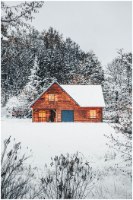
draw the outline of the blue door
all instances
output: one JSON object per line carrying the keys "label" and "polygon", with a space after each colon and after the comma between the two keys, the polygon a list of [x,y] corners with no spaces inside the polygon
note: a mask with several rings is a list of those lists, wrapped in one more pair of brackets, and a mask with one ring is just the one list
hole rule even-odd
{"label": "blue door", "polygon": [[62,110],[62,122],[73,122],[74,120],[74,111],[72,110]]}

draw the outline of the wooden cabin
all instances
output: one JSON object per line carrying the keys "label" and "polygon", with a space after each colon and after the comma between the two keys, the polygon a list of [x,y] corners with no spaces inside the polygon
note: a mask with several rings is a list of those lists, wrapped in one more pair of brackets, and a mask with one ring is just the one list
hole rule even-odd
{"label": "wooden cabin", "polygon": [[32,121],[35,122],[102,122],[102,114],[103,108],[105,105],[101,86],[99,85],[59,85],[59,83],[58,82],[54,82],[37,98],[31,106],[32,110]]}

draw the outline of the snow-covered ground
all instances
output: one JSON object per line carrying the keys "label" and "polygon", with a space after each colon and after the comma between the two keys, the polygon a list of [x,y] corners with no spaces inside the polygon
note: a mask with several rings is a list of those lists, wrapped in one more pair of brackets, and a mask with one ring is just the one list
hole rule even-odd
{"label": "snow-covered ground", "polygon": [[[2,139],[4,139],[11,135],[12,137],[17,139],[17,141],[21,141],[23,146],[31,148],[36,162],[41,166],[50,161],[51,156],[54,156],[63,153],[74,153],[78,151],[82,153],[86,157],[94,158],[99,159],[105,155],[109,151],[113,151],[108,149],[107,144],[106,146],[107,141],[106,136],[105,138],[104,134],[110,135],[109,134],[113,133],[113,129],[108,124],[102,123],[53,123],[32,123],[31,120],[17,120],[6,120],[2,121]],[[100,162],[99,165],[100,167]]]}
{"label": "snow-covered ground", "polygon": [[131,198],[131,181],[129,177],[125,176],[117,169],[116,165],[122,161],[120,157],[114,150],[109,148],[106,144],[109,141],[105,135],[115,134],[115,132],[111,125],[104,123],[32,123],[30,119],[23,119],[18,120],[14,119],[3,119],[1,123],[2,127],[2,141],[10,135],[18,141],[22,143],[22,147],[26,153],[26,147],[32,149],[33,158],[29,161],[34,165],[42,169],[45,164],[50,162],[51,157],[62,154],[70,153],[70,154],[74,153],[79,152],[89,161],[94,170],[98,172],[100,176],[100,180],[97,184],[95,191],[91,194],[90,198]]}

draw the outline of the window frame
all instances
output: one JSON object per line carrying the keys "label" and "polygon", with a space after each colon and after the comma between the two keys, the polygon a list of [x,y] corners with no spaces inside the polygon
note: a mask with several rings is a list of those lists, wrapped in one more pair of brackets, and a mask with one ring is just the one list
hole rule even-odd
{"label": "window frame", "polygon": [[[44,110],[39,110],[38,115],[38,122],[42,122],[46,121],[46,111]],[[42,114],[41,116],[39,115]],[[43,116],[43,114],[44,114],[44,115]]]}
{"label": "window frame", "polygon": [[[97,117],[97,110],[96,109],[93,109],[89,110],[89,118],[92,119],[96,119]],[[91,114],[91,112],[92,112],[92,113]],[[94,113],[95,113],[95,114],[94,115]]]}
{"label": "window frame", "polygon": [[[48,100],[51,102],[55,101],[55,94],[51,94],[53,93],[49,94],[48,95]],[[51,99],[51,97],[52,97],[52,98]]]}

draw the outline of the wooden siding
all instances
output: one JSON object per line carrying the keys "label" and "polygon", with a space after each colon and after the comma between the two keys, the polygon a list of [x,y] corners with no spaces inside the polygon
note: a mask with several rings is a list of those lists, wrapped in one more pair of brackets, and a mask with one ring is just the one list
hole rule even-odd
{"label": "wooden siding", "polygon": [[[70,97],[58,84],[54,83],[40,98],[32,105],[32,118],[33,122],[46,122],[50,121],[51,110],[53,110],[54,113],[55,111],[55,117],[54,122],[61,122],[61,111],[64,110],[73,110],[74,112],[74,122],[101,122],[102,120],[102,108],[97,107],[93,108],[89,107],[80,107],[75,100]],[[90,110],[96,110],[96,118],[90,118],[89,114]],[[41,111],[45,111],[46,113],[46,117],[42,119],[39,118],[39,112]],[[49,101],[49,94],[54,94],[55,96],[55,97],[54,101]]]}

